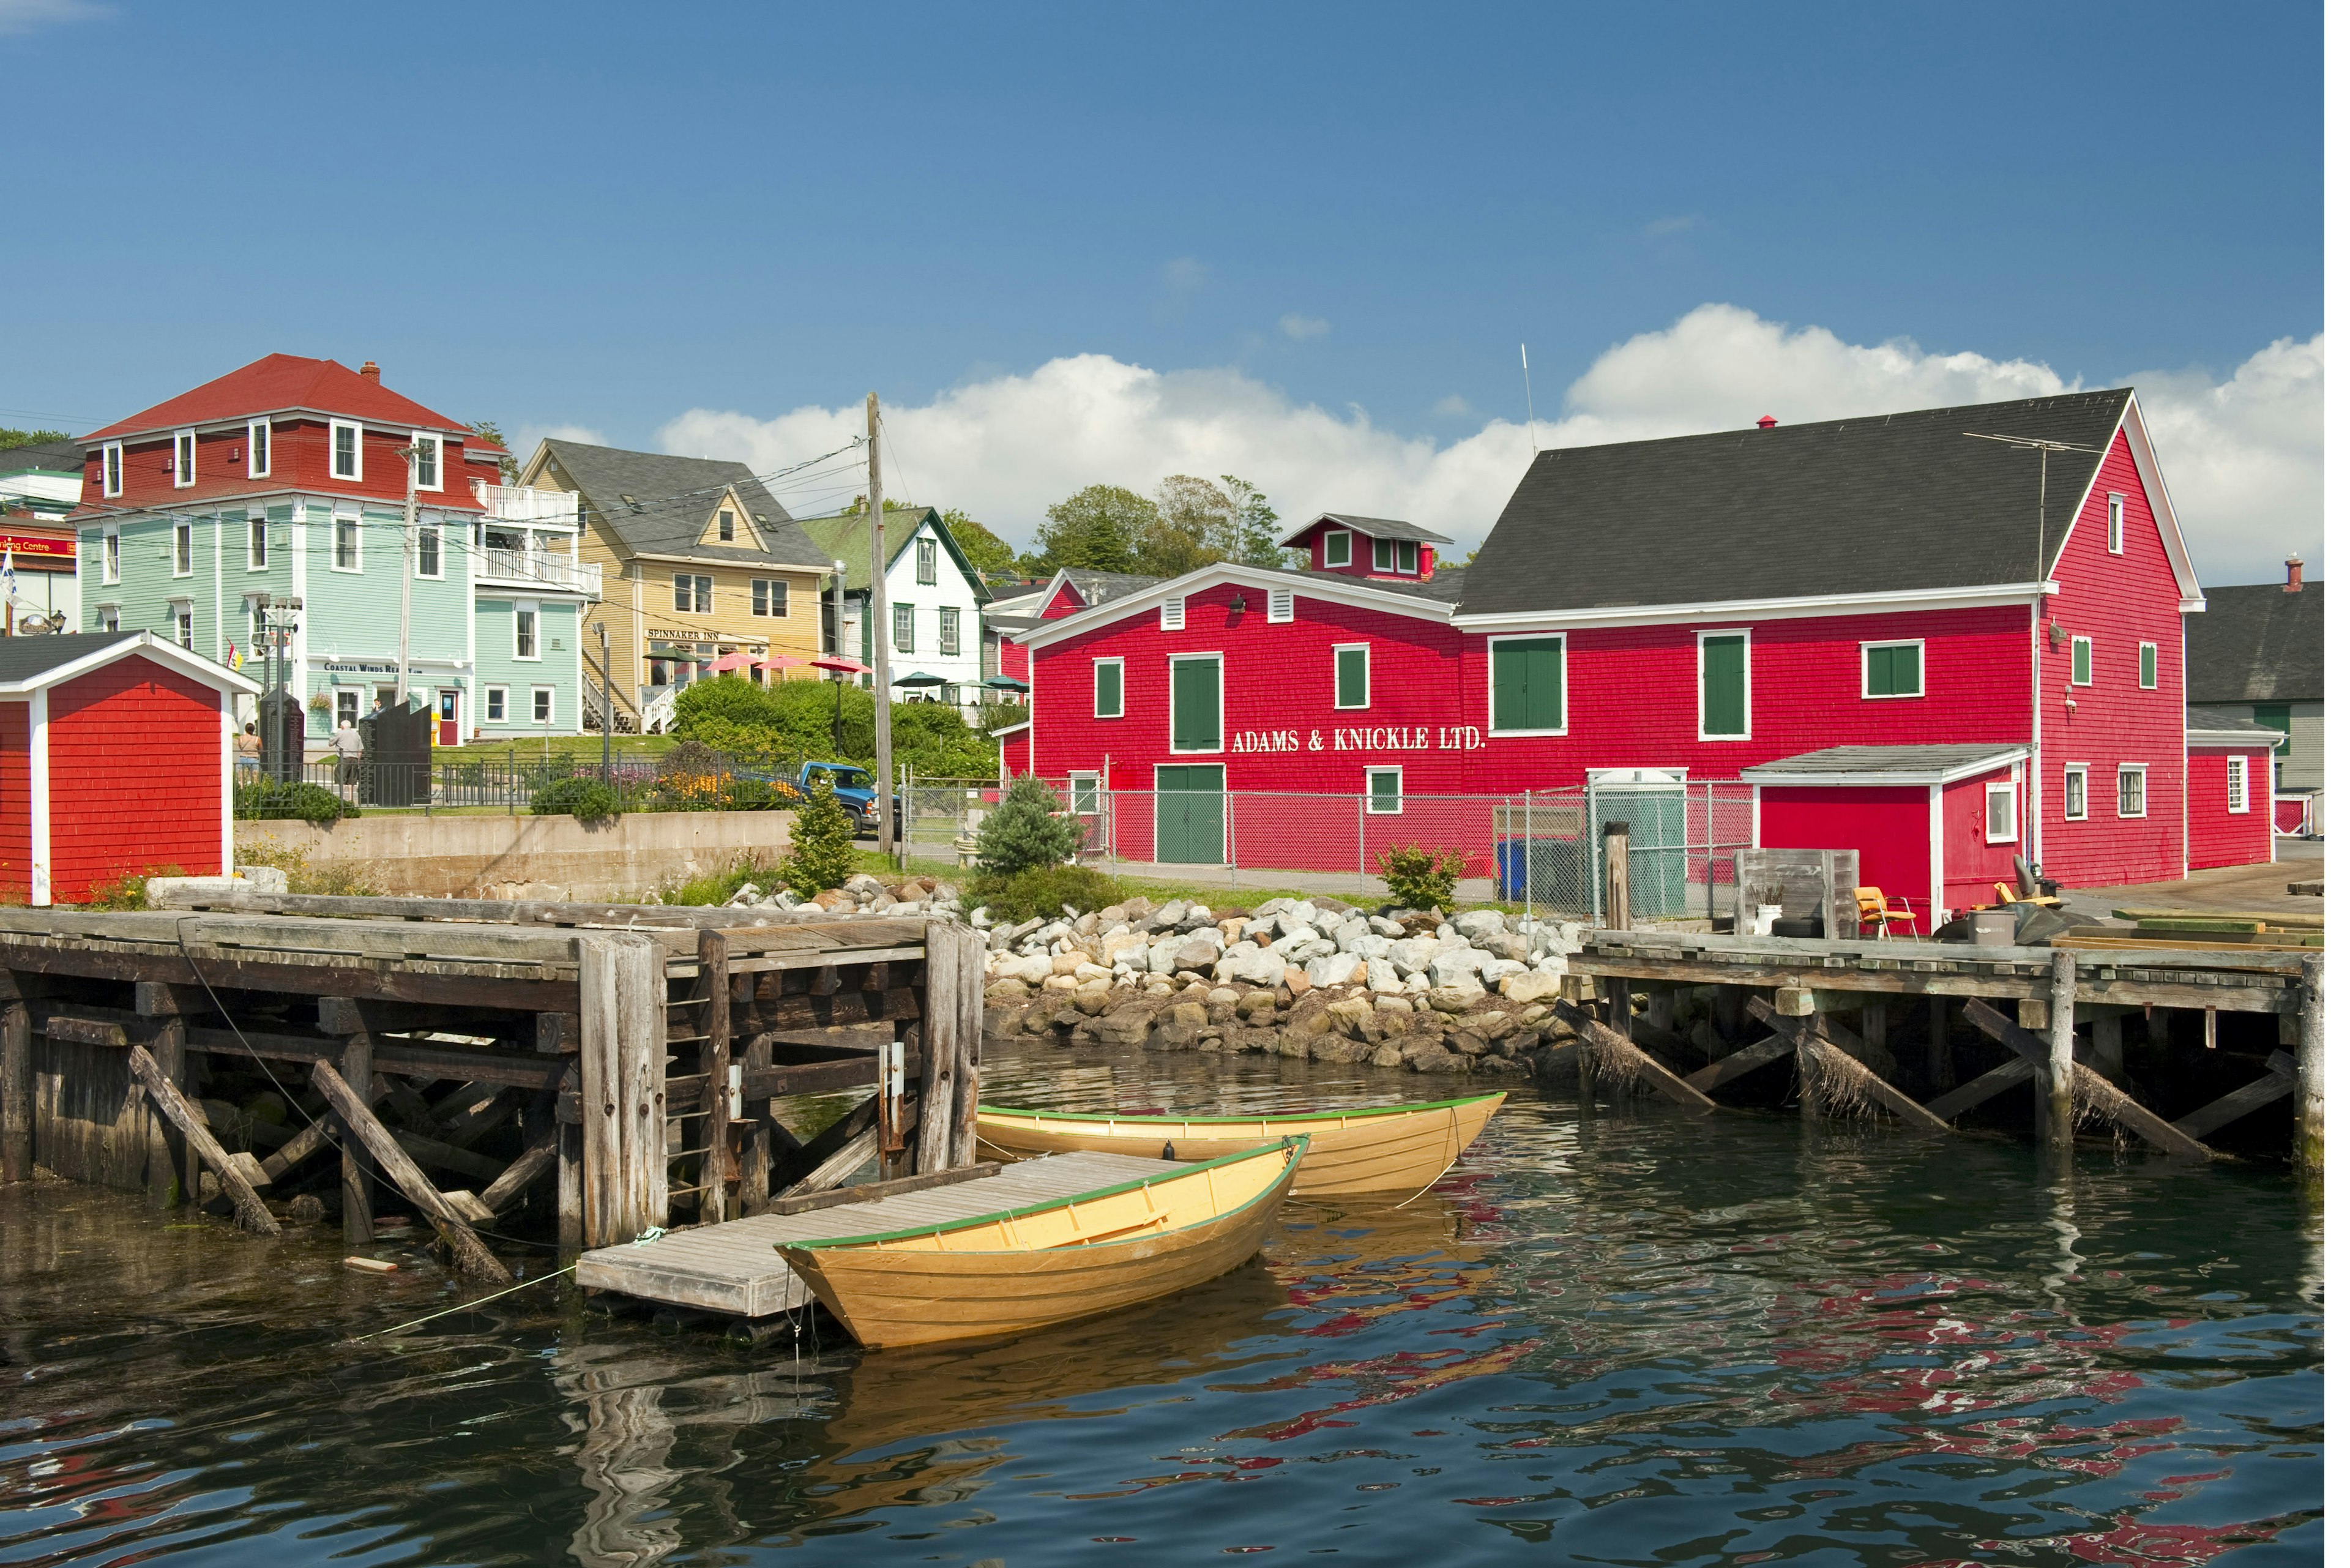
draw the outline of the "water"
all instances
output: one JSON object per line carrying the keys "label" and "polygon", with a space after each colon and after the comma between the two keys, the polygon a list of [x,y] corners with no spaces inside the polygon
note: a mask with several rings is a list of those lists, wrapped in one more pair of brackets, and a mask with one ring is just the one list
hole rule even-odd
{"label": "water", "polygon": [[[750,1346],[596,1312],[552,1284],[390,1338],[344,1343],[453,1300],[437,1270],[369,1278],[342,1270],[331,1235],[272,1245],[147,1214],[134,1197],[50,1185],[0,1194],[0,1563],[1161,1563],[1254,1553],[1361,1563],[2316,1563],[2322,1541],[2319,1236],[2291,1186],[2272,1173],[2163,1169],[2099,1156],[2057,1181],[2013,1146],[1806,1129],[1790,1118],[1598,1112],[1529,1097],[1507,1106],[1455,1174],[1408,1207],[1292,1205],[1265,1262],[1157,1306],[982,1349],[861,1355],[832,1339]],[[1087,1056],[1014,1047],[990,1065],[990,1098],[1045,1105],[1240,1109],[1425,1094],[1430,1079],[1254,1059]]]}

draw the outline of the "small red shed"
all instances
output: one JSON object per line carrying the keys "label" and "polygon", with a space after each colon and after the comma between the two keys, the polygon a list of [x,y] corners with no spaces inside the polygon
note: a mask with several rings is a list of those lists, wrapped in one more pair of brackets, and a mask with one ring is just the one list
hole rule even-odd
{"label": "small red shed", "polygon": [[234,864],[234,698],[260,691],[254,680],[144,631],[0,638],[0,899],[37,905],[87,902],[95,884],[172,865],[187,875],[224,875]]}
{"label": "small red shed", "polygon": [[2187,710],[2187,805],[2188,860],[2190,870],[2274,860],[2273,750],[2286,740],[2285,732],[2220,710],[2190,705]]}

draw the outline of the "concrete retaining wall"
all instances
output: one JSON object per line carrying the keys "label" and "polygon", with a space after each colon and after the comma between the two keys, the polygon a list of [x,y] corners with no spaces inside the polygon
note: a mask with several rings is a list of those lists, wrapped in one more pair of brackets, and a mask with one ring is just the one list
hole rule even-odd
{"label": "concrete retaining wall", "polygon": [[792,817],[786,812],[632,813],[588,826],[570,816],[461,816],[384,815],[348,819],[323,829],[302,822],[240,821],[235,825],[240,846],[272,839],[303,853],[314,867],[329,861],[352,865],[367,882],[385,895],[572,900],[633,899],[753,857],[770,862],[788,846]]}

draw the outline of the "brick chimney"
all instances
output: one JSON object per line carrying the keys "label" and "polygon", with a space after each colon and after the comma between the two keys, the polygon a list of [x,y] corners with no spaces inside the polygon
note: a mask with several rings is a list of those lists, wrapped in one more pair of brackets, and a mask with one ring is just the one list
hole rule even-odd
{"label": "brick chimney", "polygon": [[2296,555],[2286,558],[2286,577],[2282,590],[2289,593],[2302,592],[2303,563]]}
{"label": "brick chimney", "polygon": [[1757,429],[1766,431],[1773,429],[1779,421],[1774,416],[1766,414],[1756,421]]}
{"label": "brick chimney", "polygon": [[380,384],[381,374],[378,363],[370,359],[359,367],[359,375],[371,382]]}

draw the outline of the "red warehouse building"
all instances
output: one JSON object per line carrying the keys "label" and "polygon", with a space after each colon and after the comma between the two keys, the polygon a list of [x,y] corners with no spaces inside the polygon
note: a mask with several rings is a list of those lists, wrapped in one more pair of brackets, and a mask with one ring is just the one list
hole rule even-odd
{"label": "red warehouse building", "polygon": [[234,864],[234,698],[259,693],[253,680],[146,632],[0,638],[0,898],[39,905],[86,902],[96,885],[173,866],[186,875],[224,875]]}
{"label": "red warehouse building", "polygon": [[[1035,691],[1027,761],[1051,781],[1181,798],[1118,818],[1121,857],[1211,859],[1248,851],[1247,792],[1299,791],[1361,796],[1368,817],[1410,818],[1440,799],[1586,788],[1742,785],[1754,792],[1756,840],[1767,846],[1859,848],[1863,877],[1924,914],[1982,901],[2019,857],[2071,886],[2178,877],[2208,807],[2227,817],[2227,767],[2189,770],[2182,621],[2203,599],[2133,393],[2126,389],[1540,452],[1470,568],[1434,570],[1435,535],[1403,523],[1326,514],[1284,542],[1311,552],[1303,574],[1218,565],[1024,630]],[[2267,844],[2207,828],[2194,865],[2266,857]]]}
{"label": "red warehouse building", "polygon": [[2187,710],[2189,827],[2189,867],[2196,869],[2274,860],[2274,753],[2286,740],[2285,733],[2226,711],[2193,705]]}

